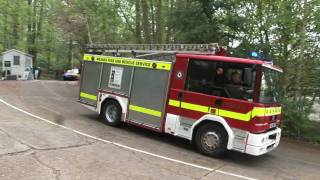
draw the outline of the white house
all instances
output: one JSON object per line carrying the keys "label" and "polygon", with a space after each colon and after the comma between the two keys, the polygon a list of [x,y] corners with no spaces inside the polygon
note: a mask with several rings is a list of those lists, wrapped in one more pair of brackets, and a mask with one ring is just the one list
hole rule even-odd
{"label": "white house", "polygon": [[33,56],[31,55],[15,49],[11,49],[2,53],[2,66],[3,76],[5,79],[9,79],[26,80],[33,79],[32,67],[33,65],[33,59],[32,61]]}

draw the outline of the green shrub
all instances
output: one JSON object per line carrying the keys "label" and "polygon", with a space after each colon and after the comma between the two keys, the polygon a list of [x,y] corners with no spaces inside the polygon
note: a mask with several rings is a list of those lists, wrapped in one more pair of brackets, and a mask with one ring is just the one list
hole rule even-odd
{"label": "green shrub", "polygon": [[282,123],[283,135],[289,137],[301,140],[306,140],[305,134],[307,133],[309,128],[310,128],[310,121],[308,117],[310,113],[311,109],[310,103],[306,100],[302,102],[300,100],[299,102],[294,100],[283,100],[282,102],[283,106],[282,115]]}

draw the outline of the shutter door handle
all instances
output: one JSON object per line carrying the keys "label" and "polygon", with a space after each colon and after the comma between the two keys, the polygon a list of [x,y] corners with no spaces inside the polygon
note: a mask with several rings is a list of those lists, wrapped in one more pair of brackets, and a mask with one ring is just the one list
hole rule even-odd
{"label": "shutter door handle", "polygon": [[183,94],[184,93],[180,92],[178,94],[178,99],[179,101],[183,101]]}

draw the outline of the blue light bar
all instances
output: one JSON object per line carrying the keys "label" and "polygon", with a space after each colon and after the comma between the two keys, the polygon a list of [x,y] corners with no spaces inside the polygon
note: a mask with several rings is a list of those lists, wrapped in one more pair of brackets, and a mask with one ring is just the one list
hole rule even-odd
{"label": "blue light bar", "polygon": [[252,57],[256,58],[260,58],[260,56],[257,52],[253,51],[251,52],[250,52],[249,56]]}

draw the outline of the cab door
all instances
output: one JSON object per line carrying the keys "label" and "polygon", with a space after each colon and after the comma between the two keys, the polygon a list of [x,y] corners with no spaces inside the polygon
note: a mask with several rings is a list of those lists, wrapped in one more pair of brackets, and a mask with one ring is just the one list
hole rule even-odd
{"label": "cab door", "polygon": [[214,61],[193,59],[177,59],[176,65],[173,74],[173,79],[171,88],[170,93],[170,97],[168,109],[168,113],[171,113],[180,116],[180,125],[183,124],[191,127],[193,123],[204,115],[209,113],[213,114],[217,114],[219,109],[215,108],[220,105],[219,97],[217,95],[224,93],[222,88],[218,87],[214,87],[212,84],[215,76],[215,72],[218,62]]}
{"label": "cab door", "polygon": [[216,75],[216,71],[219,64],[217,61],[207,60],[190,59],[188,65],[188,69],[185,82],[184,89],[182,93],[181,108],[181,116],[185,117],[186,119],[190,119],[197,120],[206,114],[218,114],[218,109],[220,105],[220,100],[219,95],[223,95],[225,93],[223,88],[214,85]]}

